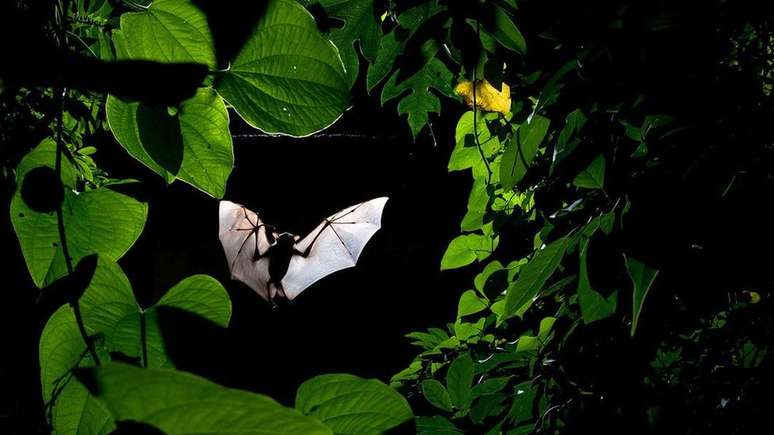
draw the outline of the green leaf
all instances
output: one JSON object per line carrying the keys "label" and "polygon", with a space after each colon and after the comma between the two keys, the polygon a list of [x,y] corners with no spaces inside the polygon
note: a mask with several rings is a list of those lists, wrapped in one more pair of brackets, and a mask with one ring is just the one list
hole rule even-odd
{"label": "green leaf", "polygon": [[224,327],[228,325],[231,314],[231,303],[227,292],[218,281],[208,275],[193,275],[180,282],[172,288],[154,305],[146,310],[139,310],[127,313],[120,321],[108,337],[115,349],[130,357],[142,359],[144,355],[143,350],[142,321],[144,316],[146,334],[144,339],[147,352],[147,360],[143,363],[148,367],[171,367],[172,363],[166,352],[166,347],[159,323],[159,311],[166,307],[181,310],[201,317],[219,326]]}
{"label": "green leaf", "polygon": [[472,390],[472,394],[474,398],[485,395],[489,395],[500,391],[505,388],[511,379],[508,375],[503,377],[499,377],[491,378],[487,379],[480,383],[474,386]]}
{"label": "green leaf", "polygon": [[521,268],[518,279],[508,287],[505,300],[505,305],[502,320],[517,315],[521,316],[532,304],[536,296],[559,265],[564,255],[568,245],[568,239],[564,237],[553,242],[537,252],[529,262]]}
{"label": "green leaf", "polygon": [[227,180],[231,172],[234,161],[228,114],[224,102],[211,88],[198,89],[195,96],[185,101],[172,113],[165,107],[153,106],[136,102],[126,102],[114,96],[108,96],[106,107],[107,121],[117,141],[135,158],[163,177],[168,182],[179,179],[219,199],[224,195]]}
{"label": "green leaf", "polygon": [[147,9],[141,12],[123,13],[120,20],[120,51],[125,50],[126,58],[164,62],[191,62],[204,64],[211,69],[216,69],[216,61],[213,40],[207,21],[207,16],[191,2],[186,0],[154,0]]}
{"label": "green leaf", "polygon": [[631,329],[631,335],[634,336],[645,299],[649,293],[650,289],[658,274],[659,270],[648,266],[641,262],[633,258],[624,256],[627,270],[633,284],[633,313]]}
{"label": "green leaf", "polygon": [[517,352],[525,351],[535,351],[546,344],[550,336],[552,327],[556,320],[554,317],[546,317],[541,320],[537,336],[524,335],[519,338],[516,349]]}
{"label": "green leaf", "polygon": [[474,181],[468,201],[467,212],[461,223],[461,231],[474,231],[482,228],[486,221],[492,221],[487,216],[488,208],[491,196],[490,197],[491,188],[485,177],[480,177]]}
{"label": "green leaf", "polygon": [[426,379],[421,384],[421,388],[424,396],[429,403],[439,409],[446,411],[452,411],[452,403],[448,392],[444,386],[438,381],[434,379]]}
{"label": "green leaf", "polygon": [[[455,131],[455,146],[450,157],[447,169],[451,172],[471,168],[475,179],[489,177],[483,158],[491,160],[498,154],[502,147],[499,136],[491,133],[489,123],[493,115],[496,119],[500,114],[480,114],[476,116],[476,126],[474,130],[474,111],[467,111],[459,119]],[[478,137],[478,144],[475,138],[476,133]],[[479,151],[479,144],[482,150]]]}
{"label": "green leaf", "polygon": [[384,432],[413,418],[413,414],[406,400],[392,388],[375,379],[365,379],[347,374],[331,374],[314,377],[304,382],[297,391],[295,405],[296,409],[323,422],[337,434],[374,434]]}
{"label": "green leaf", "polygon": [[507,142],[500,167],[500,179],[504,190],[513,189],[516,184],[523,178],[536,155],[539,147],[546,135],[550,125],[550,120],[539,115],[534,115],[529,123],[525,123],[520,126],[511,140]]}
{"label": "green leaf", "polygon": [[502,403],[507,399],[508,395],[497,393],[499,394],[488,394],[480,397],[470,411],[470,419],[476,424],[481,424],[486,417],[500,414],[506,407],[506,405]]}
{"label": "green leaf", "polygon": [[517,385],[514,389],[514,393],[515,393],[511,408],[509,411],[509,417],[519,423],[532,418],[533,414],[534,402],[537,396],[537,386],[529,381],[527,381]]}
{"label": "green leaf", "polygon": [[418,435],[456,435],[464,433],[455,427],[454,424],[444,417],[443,416],[421,417],[417,416],[416,419],[416,427]]}
{"label": "green leaf", "polygon": [[313,4],[320,4],[324,9],[329,17],[334,17],[344,21],[343,27],[331,30],[328,35],[330,39],[338,48],[344,65],[346,69],[347,79],[350,89],[355,83],[359,69],[359,61],[355,44],[358,43],[362,55],[370,62],[374,61],[378,52],[381,34],[381,29],[377,21],[373,0],[304,0],[300,2],[306,6]]}
{"label": "green leaf", "polygon": [[415,138],[428,123],[430,113],[440,113],[441,109],[440,99],[432,92],[433,88],[443,95],[449,96],[453,95],[453,75],[441,61],[434,58],[415,74],[399,83],[397,82],[399,71],[395,72],[385,84],[381,96],[382,105],[395,98],[401,97],[406,91],[411,91],[400,99],[398,106],[398,114],[407,115],[410,128]]}
{"label": "green leaf", "polygon": [[489,20],[485,20],[485,27],[487,32],[493,37],[503,46],[508,49],[522,54],[526,53],[527,48],[525,40],[521,33],[506,12],[498,6],[488,8],[492,14]]}
{"label": "green leaf", "polygon": [[579,173],[573,181],[574,185],[581,188],[594,189],[603,189],[605,174],[605,158],[603,154],[599,154],[586,169]]}
{"label": "green leaf", "polygon": [[[122,257],[134,243],[142,232],[147,214],[147,205],[112,189],[108,186],[78,193],[73,190],[75,183],[74,170],[63,160],[62,179],[65,186],[62,207],[62,217],[68,250],[73,264],[77,264],[84,257],[96,253],[115,259]],[[44,140],[20,162],[17,172],[17,190],[12,199],[10,207],[11,219],[33,282],[39,287],[44,287],[67,273],[59,235],[56,211],[46,212],[35,211],[26,203],[21,192],[26,174],[36,167],[54,167],[56,144],[51,140]]]}
{"label": "green leaf", "polygon": [[478,296],[476,292],[472,290],[468,290],[461,295],[458,305],[457,319],[472,314],[480,312],[486,309],[488,305],[486,300]]}
{"label": "green leaf", "polygon": [[81,379],[87,380],[94,393],[109,409],[116,420],[128,420],[148,424],[168,434],[205,433],[315,434],[326,435],[332,434],[331,430],[316,419],[305,416],[293,409],[284,407],[269,397],[249,392],[223,387],[200,377],[184,372],[165,369],[144,369],[118,363],[110,363],[80,374]]}
{"label": "green leaf", "polygon": [[327,127],[337,120],[348,104],[349,94],[349,84],[344,66],[335,46],[321,35],[313,18],[300,4],[290,0],[270,0],[262,17],[240,51],[232,62],[230,70],[217,80],[215,88],[247,123],[268,133],[277,133],[299,136],[310,135]]}
{"label": "green leaf", "polygon": [[86,349],[85,342],[79,331],[72,308],[66,305],[61,307],[50,317],[45,326],[39,342],[40,376],[44,403],[50,408],[47,417],[55,433],[110,433],[114,427],[113,419],[105,407],[92,396],[82,383],[73,377],[71,373],[72,368],[93,366],[93,362]]}
{"label": "green leaf", "polygon": [[447,373],[446,382],[449,396],[452,404],[459,409],[468,409],[473,398],[472,391],[472,386],[474,374],[474,363],[469,353],[465,353],[453,361],[450,366]]}
{"label": "green leaf", "polygon": [[617,289],[606,299],[592,288],[588,277],[587,264],[587,260],[589,239],[585,238],[581,241],[580,256],[580,261],[578,283],[577,291],[578,295],[578,300],[583,318],[586,324],[607,318],[615,313],[617,304]]}
{"label": "green leaf", "polygon": [[565,124],[559,134],[554,150],[552,162],[550,170],[551,175],[557,166],[575,150],[580,143],[579,139],[575,138],[585,125],[588,119],[579,108],[567,115]]}
{"label": "green leaf", "polygon": [[441,270],[445,270],[463,267],[468,265],[477,259],[481,260],[489,256],[497,245],[497,239],[492,240],[489,236],[478,234],[464,234],[457,237],[451,241],[441,261]]}

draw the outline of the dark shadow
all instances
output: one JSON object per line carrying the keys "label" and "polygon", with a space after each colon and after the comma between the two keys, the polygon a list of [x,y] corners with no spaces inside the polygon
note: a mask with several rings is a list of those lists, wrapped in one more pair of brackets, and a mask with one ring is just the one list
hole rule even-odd
{"label": "dark shadow", "polygon": [[218,66],[225,69],[239,52],[253,31],[258,22],[265,12],[268,4],[267,0],[234,0],[228,3],[228,8],[218,2],[199,0],[193,0],[194,4],[202,10],[207,16],[208,23],[213,37]]}
{"label": "dark shadow", "polygon": [[55,170],[46,166],[42,166],[33,169],[26,173],[23,180],[20,192],[24,203],[32,210],[39,213],[52,213],[61,205],[64,199],[64,189],[59,177]]}
{"label": "dark shadow", "polygon": [[67,275],[57,280],[42,290],[41,297],[45,297],[47,303],[56,302],[57,306],[72,302],[79,299],[91,282],[97,267],[98,261],[98,254],[92,254],[81,259],[76,266],[72,274]]}
{"label": "dark shadow", "polygon": [[217,381],[218,376],[215,370],[224,366],[224,356],[227,351],[227,330],[201,316],[177,308],[160,306],[157,310],[158,323],[167,354],[173,363],[178,369],[195,373]]}
{"label": "dark shadow", "polygon": [[153,160],[168,172],[176,175],[181,167],[183,155],[183,145],[179,119],[177,114],[171,114],[167,106],[139,104],[136,109],[136,118],[141,143],[149,145],[158,145],[143,147]]}

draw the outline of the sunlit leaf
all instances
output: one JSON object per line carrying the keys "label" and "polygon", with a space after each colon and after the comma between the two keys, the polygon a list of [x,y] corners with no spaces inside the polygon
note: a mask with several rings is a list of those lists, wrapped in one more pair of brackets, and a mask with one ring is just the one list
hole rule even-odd
{"label": "sunlit leaf", "polygon": [[480,234],[467,234],[458,236],[451,241],[441,261],[441,270],[459,268],[468,265],[477,260],[481,260],[489,256],[497,245],[497,239],[492,239],[488,236]]}
{"label": "sunlit leaf", "polygon": [[[106,186],[83,192],[74,191],[74,170],[63,162],[62,178],[64,186],[62,217],[68,251],[74,265],[83,258],[94,253],[117,259],[124,255],[141,234],[147,214],[147,205]],[[32,210],[22,192],[26,174],[36,167],[54,168],[56,144],[50,140],[44,140],[23,159],[17,170],[17,190],[12,199],[10,209],[11,219],[33,282],[39,287],[44,287],[67,273],[58,227],[58,220],[56,211],[42,212]]]}
{"label": "sunlit leaf", "polygon": [[310,135],[327,127],[337,120],[347,106],[349,97],[349,85],[346,72],[335,46],[321,35],[313,18],[301,5],[291,0],[270,0],[263,15],[231,65],[230,69],[216,81],[215,88],[247,123],[268,133],[281,133],[296,136]]}
{"label": "sunlit leaf", "polygon": [[144,369],[118,363],[109,363],[78,375],[89,385],[93,392],[108,408],[116,420],[130,420],[150,425],[168,434],[205,433],[314,434],[328,435],[334,432],[316,419],[308,417],[293,409],[284,407],[269,397],[245,391],[226,388],[189,373],[165,369]]}
{"label": "sunlit leaf", "polygon": [[486,300],[478,296],[476,292],[472,290],[465,291],[460,298],[458,305],[457,316],[458,319],[468,315],[477,313],[486,309],[488,305]]}
{"label": "sunlit leaf", "polygon": [[500,168],[500,179],[504,189],[510,190],[523,178],[536,156],[538,149],[546,135],[550,124],[550,120],[538,115],[534,115],[529,123],[525,123],[520,126],[512,138],[506,145]]}
{"label": "sunlit leaf", "polygon": [[509,286],[507,290],[502,318],[505,319],[517,315],[521,316],[532,304],[535,298],[546,282],[553,274],[564,256],[569,240],[565,237],[555,241],[535,253],[534,257],[521,269],[517,280]]}
{"label": "sunlit leaf", "polygon": [[108,123],[119,143],[134,157],[170,182],[179,179],[217,198],[224,196],[226,183],[234,163],[231,135],[228,129],[229,119],[224,102],[212,89],[198,89],[195,96],[181,103],[179,107],[172,110],[136,102],[127,102],[113,96],[108,97],[106,109]]}
{"label": "sunlit leaf", "polygon": [[511,102],[510,87],[503,81],[501,90],[497,90],[485,79],[476,81],[474,96],[474,87],[472,82],[468,80],[460,82],[455,88],[455,93],[462,96],[468,106],[473,108],[474,106],[480,110],[491,112],[498,112],[504,115],[510,114]]}
{"label": "sunlit leaf", "polygon": [[375,379],[365,379],[346,374],[330,374],[314,377],[304,382],[297,391],[295,405],[296,409],[323,422],[337,434],[360,434],[381,433],[399,425],[413,418],[413,414],[406,400],[392,388]]}

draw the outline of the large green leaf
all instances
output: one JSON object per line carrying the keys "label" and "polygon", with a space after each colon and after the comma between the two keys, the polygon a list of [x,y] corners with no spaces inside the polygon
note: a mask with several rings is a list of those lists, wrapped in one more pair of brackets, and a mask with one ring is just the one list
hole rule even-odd
{"label": "large green leaf", "polygon": [[[68,249],[73,264],[94,253],[117,259],[125,254],[142,232],[147,214],[147,205],[106,186],[83,192],[74,191],[74,171],[63,157],[62,180],[65,187],[63,201],[61,205],[63,225]],[[33,282],[39,287],[44,287],[67,273],[59,235],[57,213],[53,211],[36,211],[27,204],[22,191],[26,175],[32,170],[39,167],[54,168],[56,145],[52,140],[44,140],[24,158],[17,168],[17,190],[11,202],[11,219]]]}
{"label": "large green leaf", "polygon": [[500,168],[500,179],[504,189],[509,190],[513,188],[524,176],[535,158],[539,147],[546,135],[550,124],[550,119],[538,115],[534,115],[529,123],[525,123],[520,126],[512,138],[506,145]]}
{"label": "large green leaf", "polygon": [[446,379],[449,396],[453,405],[459,409],[468,409],[473,398],[472,393],[472,388],[474,373],[474,366],[473,361],[469,353],[464,353],[452,362],[448,370]]}
{"label": "large green leaf", "polygon": [[520,269],[519,278],[508,287],[505,300],[505,305],[502,318],[506,319],[515,315],[521,316],[532,304],[536,296],[559,265],[567,249],[568,239],[564,237],[553,242],[537,252],[531,260]]}
{"label": "large green leaf", "polygon": [[76,367],[85,367],[92,366],[93,362],[86,349],[85,342],[79,331],[72,308],[66,305],[59,308],[49,319],[44,328],[39,342],[40,376],[44,402],[47,408],[47,418],[52,427],[54,433],[61,434],[89,433],[94,434],[109,433],[114,427],[113,420],[106,408],[94,398],[82,384],[72,376],[71,370]]}
{"label": "large green leaf", "polygon": [[325,435],[332,434],[331,430],[316,419],[304,416],[296,410],[284,407],[269,397],[245,391],[226,388],[194,375],[188,373],[166,369],[144,369],[118,363],[109,363],[80,375],[93,390],[94,394],[106,405],[117,421],[130,420],[151,425],[168,434],[294,434]]}
{"label": "large green leaf", "polygon": [[520,31],[513,22],[508,14],[502,8],[497,5],[493,5],[486,8],[490,15],[486,16],[484,23],[487,32],[499,42],[503,46],[510,50],[523,54],[527,51],[526,42]]}
{"label": "large green leaf", "polygon": [[224,195],[227,180],[233,167],[232,139],[229,130],[229,118],[224,102],[212,89],[204,88],[198,90],[194,97],[182,102],[178,108],[171,110],[165,107],[157,107],[137,102],[124,101],[114,96],[108,96],[106,110],[108,123],[119,143],[134,157],[170,182],[180,179],[218,198]]}
{"label": "large green leaf", "polygon": [[154,0],[147,9],[141,12],[124,13],[120,18],[119,57],[141,60],[146,60],[169,63],[174,62],[190,62],[203,64],[214,70],[216,66],[216,60],[213,41],[207,21],[207,16],[189,0]]}
{"label": "large green leaf", "polygon": [[355,84],[359,69],[359,62],[355,44],[359,43],[360,51],[369,62],[374,62],[378,51],[381,34],[381,29],[377,21],[373,0],[304,0],[300,2],[306,6],[313,4],[320,4],[329,16],[344,20],[344,25],[340,28],[333,28],[328,35],[332,42],[337,46],[346,70],[347,78],[350,88]]}
{"label": "large green leaf", "polygon": [[349,88],[346,71],[335,46],[321,35],[312,16],[300,4],[290,0],[270,0],[262,17],[232,63],[230,69],[216,83],[217,90],[247,123],[266,132],[302,136],[312,134],[329,126],[339,117],[348,104]]}
{"label": "large green leaf", "polygon": [[346,374],[331,374],[314,377],[304,382],[297,391],[295,405],[296,409],[323,422],[337,434],[372,434],[381,433],[412,419],[413,414],[406,400],[392,388],[375,379],[365,379]]}
{"label": "large green leaf", "polygon": [[446,411],[452,411],[452,405],[448,391],[440,382],[434,379],[426,379],[421,384],[421,388],[424,396],[429,403],[439,409]]}
{"label": "large green leaf", "polygon": [[[231,303],[227,292],[218,281],[208,275],[194,275],[183,280],[172,288],[154,305],[146,310],[137,309],[133,312],[128,311],[125,316],[121,318],[108,338],[113,348],[131,357],[143,360],[147,354],[147,361],[142,362],[148,367],[172,367],[172,363],[167,355],[165,342],[159,322],[159,311],[165,308],[181,310],[201,317],[221,327],[227,327],[231,314]],[[144,321],[145,323],[145,338],[142,334]]]}
{"label": "large green leaf", "polygon": [[631,330],[631,336],[635,334],[641,312],[643,307],[644,301],[648,294],[652,285],[660,270],[651,267],[631,257],[625,257],[626,268],[633,284],[633,310]]}
{"label": "large green leaf", "polygon": [[432,59],[419,71],[411,77],[398,83],[398,70],[393,74],[383,88],[381,96],[381,101],[383,105],[389,101],[400,96],[406,92],[411,91],[400,99],[398,106],[398,113],[408,117],[408,123],[415,138],[428,122],[430,113],[440,113],[441,105],[438,96],[431,91],[435,89],[443,95],[449,96],[453,95],[453,75],[439,59]]}

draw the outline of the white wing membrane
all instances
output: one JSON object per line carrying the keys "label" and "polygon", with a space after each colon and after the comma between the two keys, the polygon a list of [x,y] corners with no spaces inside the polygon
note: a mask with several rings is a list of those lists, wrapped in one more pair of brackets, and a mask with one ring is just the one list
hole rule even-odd
{"label": "white wing membrane", "polygon": [[298,251],[304,252],[311,247],[307,256],[294,255],[290,262],[287,273],[281,281],[287,298],[292,300],[305,289],[323,277],[342,269],[355,266],[359,257],[370,238],[380,229],[382,213],[388,197],[381,197],[346,208],[329,217],[296,245]]}
{"label": "white wing membrane", "polygon": [[238,204],[228,201],[221,201],[219,211],[219,235],[230,269],[232,278],[244,282],[266,300],[270,300],[271,296],[268,286],[269,276],[269,257],[264,257],[255,262],[253,260],[257,248],[262,255],[267,252],[270,246],[264,227],[255,232],[253,229],[263,224],[257,214]]}

